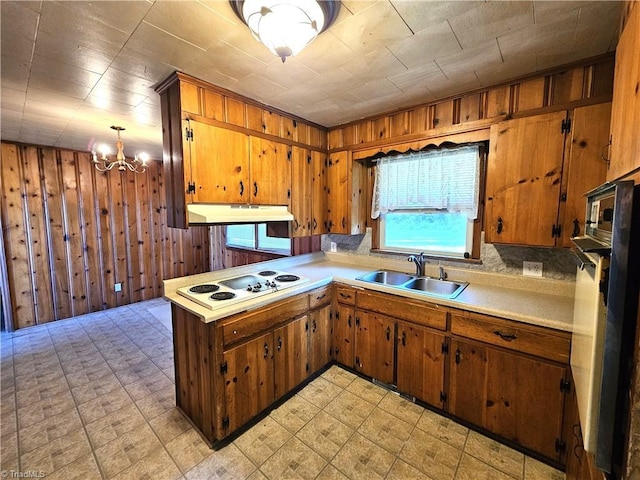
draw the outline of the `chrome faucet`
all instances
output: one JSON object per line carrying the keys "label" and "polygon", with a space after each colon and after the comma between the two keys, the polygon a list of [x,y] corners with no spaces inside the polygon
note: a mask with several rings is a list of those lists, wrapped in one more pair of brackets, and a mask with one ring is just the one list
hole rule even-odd
{"label": "chrome faucet", "polygon": [[426,260],[424,252],[423,252],[418,255],[412,255],[408,257],[408,261],[415,263],[416,267],[416,276],[425,276],[425,266]]}
{"label": "chrome faucet", "polygon": [[446,272],[444,271],[444,267],[440,266],[439,269],[439,280],[446,280],[447,276]]}

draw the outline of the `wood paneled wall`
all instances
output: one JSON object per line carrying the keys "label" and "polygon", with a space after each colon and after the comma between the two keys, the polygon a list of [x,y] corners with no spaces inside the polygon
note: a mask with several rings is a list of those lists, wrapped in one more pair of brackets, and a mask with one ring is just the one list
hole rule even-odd
{"label": "wood paneled wall", "polygon": [[[89,153],[8,143],[3,142],[0,169],[1,198],[0,211],[6,261],[6,274],[10,299],[12,326],[17,329],[162,296],[162,280],[208,271],[210,266],[209,228],[198,227],[182,230],[167,228],[164,182],[161,162],[152,161],[144,174],[114,171],[102,173],[93,168]],[[122,283],[122,292],[114,292],[115,283]]]}

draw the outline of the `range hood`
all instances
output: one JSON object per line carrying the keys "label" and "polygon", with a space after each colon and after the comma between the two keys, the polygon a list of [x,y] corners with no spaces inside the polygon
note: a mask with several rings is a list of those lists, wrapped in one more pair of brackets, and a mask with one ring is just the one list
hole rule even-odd
{"label": "range hood", "polygon": [[191,225],[204,224],[238,224],[289,221],[293,220],[293,216],[288,210],[288,206],[269,206],[247,205],[223,205],[201,204],[187,204],[188,223]]}

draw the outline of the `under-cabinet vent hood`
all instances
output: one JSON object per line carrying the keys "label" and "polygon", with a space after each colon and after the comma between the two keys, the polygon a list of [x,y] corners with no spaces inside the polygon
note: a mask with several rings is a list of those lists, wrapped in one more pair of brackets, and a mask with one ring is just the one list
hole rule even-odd
{"label": "under-cabinet vent hood", "polygon": [[293,220],[293,216],[288,210],[288,206],[226,205],[196,204],[187,204],[188,220],[189,224],[223,224],[246,223],[258,223],[284,221],[289,221]]}

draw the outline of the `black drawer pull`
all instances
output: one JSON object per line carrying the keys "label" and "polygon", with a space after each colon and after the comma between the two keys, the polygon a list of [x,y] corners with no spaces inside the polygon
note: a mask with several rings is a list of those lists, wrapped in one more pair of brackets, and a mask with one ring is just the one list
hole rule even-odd
{"label": "black drawer pull", "polygon": [[[280,337],[278,337],[277,346],[277,350],[280,351],[282,347],[282,338]],[[266,347],[266,344],[265,345]]]}
{"label": "black drawer pull", "polygon": [[258,193],[258,186],[257,182],[254,182],[254,197],[256,197]]}
{"label": "black drawer pull", "polygon": [[497,330],[498,331],[494,331],[493,333],[498,336],[502,339],[509,342],[513,340],[517,339],[517,336],[513,334],[506,334],[502,332]]}
{"label": "black drawer pull", "polygon": [[242,196],[244,192],[244,188],[243,181],[241,181],[239,182],[240,190],[240,196]]}
{"label": "black drawer pull", "polygon": [[322,294],[322,295],[316,297],[317,302],[318,301],[324,299],[326,296],[326,294]]}
{"label": "black drawer pull", "polygon": [[499,217],[497,221],[497,226],[496,230],[497,234],[501,234],[503,229],[503,221],[501,217]]}
{"label": "black drawer pull", "polygon": [[351,299],[352,297],[352,295],[351,294],[347,294],[340,292],[340,296],[345,299]]}

